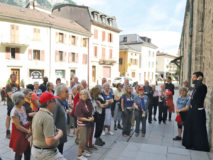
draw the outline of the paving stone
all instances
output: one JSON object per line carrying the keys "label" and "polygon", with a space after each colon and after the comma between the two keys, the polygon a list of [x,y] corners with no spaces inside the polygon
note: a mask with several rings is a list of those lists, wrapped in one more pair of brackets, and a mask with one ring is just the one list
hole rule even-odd
{"label": "paving stone", "polygon": [[194,151],[190,151],[191,159],[194,160],[210,160],[210,159],[207,152]]}
{"label": "paving stone", "polygon": [[167,154],[167,160],[191,160],[190,155],[186,155],[188,156],[184,155],[171,154]]}
{"label": "paving stone", "polygon": [[143,152],[139,152],[137,155],[136,160],[166,160],[166,154],[158,154]]}
{"label": "paving stone", "polygon": [[168,153],[171,154],[185,155],[189,156],[188,155],[190,156],[190,151],[185,149],[178,148],[172,147],[168,147]]}

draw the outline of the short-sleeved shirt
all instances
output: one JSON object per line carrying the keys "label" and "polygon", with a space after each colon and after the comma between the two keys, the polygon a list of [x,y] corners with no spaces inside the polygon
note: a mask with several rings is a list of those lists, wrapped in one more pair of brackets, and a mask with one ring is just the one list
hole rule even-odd
{"label": "short-sleeved shirt", "polygon": [[133,108],[134,98],[133,94],[132,96],[128,96],[124,94],[123,94],[121,98],[124,99],[124,108]]}
{"label": "short-sleeved shirt", "polygon": [[114,93],[114,95],[120,98],[122,97],[123,93],[122,91],[120,92],[117,90],[115,90]]}
{"label": "short-sleeved shirt", "polygon": [[185,107],[190,100],[190,98],[191,97],[187,96],[184,98],[183,99],[180,95],[180,97],[178,97],[177,102],[177,108],[180,109]]}
{"label": "short-sleeved shirt", "polygon": [[32,126],[33,141],[33,145],[34,145],[41,148],[56,148],[58,146],[59,142],[58,142],[52,146],[48,146],[45,141],[45,138],[48,138],[56,136],[56,127],[54,123],[53,114],[49,111],[47,109],[41,108],[40,109],[34,117],[33,119]]}
{"label": "short-sleeved shirt", "polygon": [[27,116],[25,108],[22,106],[22,108],[24,111],[25,112],[21,113],[16,109],[18,108],[14,107],[13,108],[11,112],[11,117],[15,117],[18,118],[21,124],[21,125],[25,126],[23,125],[27,124]]}
{"label": "short-sleeved shirt", "polygon": [[[105,101],[108,100],[113,99],[113,93],[109,91],[109,92],[108,96],[107,94],[104,93],[106,92],[102,92],[102,95]],[[110,104],[105,108],[111,108],[112,104]]]}
{"label": "short-sleeved shirt", "polygon": [[[14,93],[20,90],[20,89],[19,85],[11,83],[9,84],[7,84],[6,88],[5,92],[6,90],[6,93],[10,92]],[[14,105],[11,99],[11,98],[8,97],[8,94],[7,96],[7,106],[13,106]]]}
{"label": "short-sleeved shirt", "polygon": [[41,94],[42,94],[42,90],[40,89],[37,90],[39,91],[34,90],[34,92],[36,93],[38,100]]}

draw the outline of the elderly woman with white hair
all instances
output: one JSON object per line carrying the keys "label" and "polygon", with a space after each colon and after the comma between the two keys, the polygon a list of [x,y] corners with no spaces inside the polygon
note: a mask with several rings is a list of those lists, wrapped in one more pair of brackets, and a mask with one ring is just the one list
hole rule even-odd
{"label": "elderly woman with white hair", "polygon": [[109,104],[108,105],[105,109],[105,115],[104,128],[102,134],[102,135],[106,135],[105,131],[106,127],[108,130],[108,134],[110,135],[114,135],[113,131],[112,133],[111,130],[111,122],[112,116],[111,111],[112,103],[114,102],[113,98],[113,94],[114,93],[110,92],[110,87],[109,83],[105,83],[103,86],[103,90],[104,89],[102,93],[102,95],[105,101],[108,101]]}
{"label": "elderly woman with white hair", "polygon": [[25,160],[30,160],[31,154],[30,144],[26,137],[28,137],[31,135],[31,131],[29,128],[29,124],[30,124],[27,120],[27,114],[24,106],[23,105],[25,102],[25,98],[24,94],[20,92],[13,93],[12,100],[15,105],[12,110],[11,112],[12,124],[12,131],[10,140],[9,147],[12,148],[15,153],[15,160],[20,160],[22,159],[22,155],[24,152]]}

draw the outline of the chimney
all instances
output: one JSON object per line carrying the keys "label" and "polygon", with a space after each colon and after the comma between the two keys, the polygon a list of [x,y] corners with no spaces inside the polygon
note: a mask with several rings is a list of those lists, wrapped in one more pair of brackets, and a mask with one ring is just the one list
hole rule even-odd
{"label": "chimney", "polygon": [[30,0],[29,3],[29,8],[31,9],[35,9],[35,0]]}

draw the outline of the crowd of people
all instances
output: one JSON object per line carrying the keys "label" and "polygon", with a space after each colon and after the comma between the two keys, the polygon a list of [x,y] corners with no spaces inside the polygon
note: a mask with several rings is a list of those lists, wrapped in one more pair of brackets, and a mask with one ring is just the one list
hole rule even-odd
{"label": "crowd of people", "polygon": [[[99,146],[103,146],[106,142],[101,138],[104,136],[114,136],[113,130],[121,129],[123,137],[129,137],[134,133],[137,138],[140,134],[140,130],[142,138],[146,136],[146,129],[147,119],[149,124],[158,119],[159,124],[165,124],[172,119],[172,113],[176,112],[177,116],[176,118],[178,129],[178,135],[172,140],[182,140],[183,144],[186,148],[204,151],[209,151],[209,146],[207,137],[204,101],[207,91],[206,86],[202,83],[203,75],[201,72],[195,72],[192,77],[193,83],[195,85],[194,89],[190,88],[188,82],[184,81],[184,87],[180,87],[180,94],[175,105],[173,102],[173,97],[175,90],[171,77],[167,77],[166,83],[161,85],[159,91],[155,85],[150,86],[148,81],[145,81],[144,85],[139,85],[136,82],[133,87],[126,78],[124,84],[118,83],[115,90],[112,89],[106,78],[102,78],[102,84],[89,89],[86,80],[79,82],[77,76],[70,80],[70,86],[61,83],[61,79],[57,78],[56,83],[49,82],[47,77],[43,77],[43,83],[39,85],[39,83],[28,84],[25,88],[21,89],[16,82],[17,78],[15,74],[11,74],[10,78],[11,82],[6,87],[2,89],[2,100],[7,102],[6,136],[10,141],[9,146],[15,153],[15,160],[21,160],[23,153],[26,160],[30,160],[31,153],[35,160],[64,160],[63,151],[64,145],[67,141],[67,136],[75,137],[75,142],[78,146],[78,160],[87,160],[91,155],[92,151],[97,150]],[[10,121],[12,118],[12,130],[10,133]],[[114,128],[111,126],[114,120]],[[142,130],[139,129],[142,123]]]}

